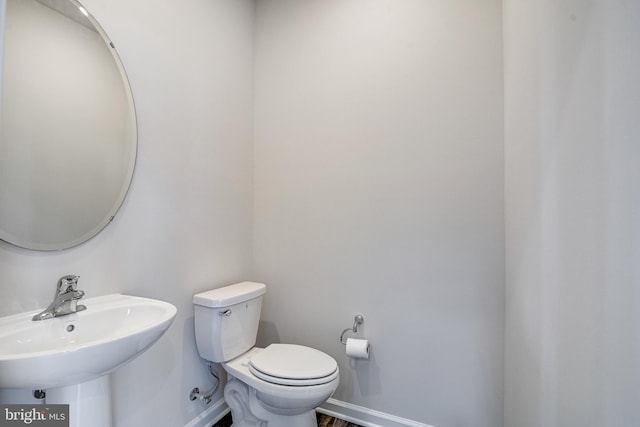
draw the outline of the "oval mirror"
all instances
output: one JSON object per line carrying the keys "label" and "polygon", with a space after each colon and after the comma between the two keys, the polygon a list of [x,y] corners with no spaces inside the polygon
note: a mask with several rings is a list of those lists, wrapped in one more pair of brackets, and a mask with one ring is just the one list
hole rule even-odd
{"label": "oval mirror", "polygon": [[76,0],[0,0],[0,5],[6,1],[5,19],[2,46],[0,156],[0,239],[20,247],[39,250],[59,250],[75,246],[91,238],[108,225],[124,200],[133,174],[137,145],[135,113],[130,87],[115,49],[101,28]]}

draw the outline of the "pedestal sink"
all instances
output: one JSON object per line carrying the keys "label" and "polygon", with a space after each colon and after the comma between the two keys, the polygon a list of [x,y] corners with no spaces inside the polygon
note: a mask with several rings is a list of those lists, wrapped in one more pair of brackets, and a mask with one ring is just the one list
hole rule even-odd
{"label": "pedestal sink", "polygon": [[46,403],[70,403],[70,425],[83,427],[110,426],[109,373],[140,355],[150,347],[164,334],[175,318],[176,308],[172,304],[152,299],[117,294],[81,300],[88,309],[80,312],[41,321],[31,321],[36,311],[0,318],[0,388],[46,389]]}

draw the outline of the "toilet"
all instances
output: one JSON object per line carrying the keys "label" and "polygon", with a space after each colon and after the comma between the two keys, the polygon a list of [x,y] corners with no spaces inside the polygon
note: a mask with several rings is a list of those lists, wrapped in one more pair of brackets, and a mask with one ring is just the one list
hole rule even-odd
{"label": "toilet", "polygon": [[272,344],[263,349],[255,347],[262,302],[266,289],[264,284],[252,282],[243,282],[193,295],[196,343],[201,358],[221,364],[229,376],[224,391],[225,401],[231,409],[234,427],[317,427],[315,410],[333,394],[339,383],[339,371],[337,363],[332,357],[318,350],[306,346],[291,344]]}

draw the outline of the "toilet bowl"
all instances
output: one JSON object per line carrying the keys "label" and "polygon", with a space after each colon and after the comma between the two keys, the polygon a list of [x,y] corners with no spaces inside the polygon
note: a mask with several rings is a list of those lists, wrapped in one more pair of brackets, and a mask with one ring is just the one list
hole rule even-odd
{"label": "toilet bowl", "polygon": [[339,371],[336,361],[330,356],[318,350],[302,345],[276,343],[263,348],[254,347],[256,338],[263,295],[266,291],[266,285],[252,282],[244,282],[198,294],[193,297],[195,318],[196,342],[201,358],[222,364],[229,376],[224,391],[224,397],[232,413],[234,427],[316,427],[315,409],[334,393],[339,383]]}

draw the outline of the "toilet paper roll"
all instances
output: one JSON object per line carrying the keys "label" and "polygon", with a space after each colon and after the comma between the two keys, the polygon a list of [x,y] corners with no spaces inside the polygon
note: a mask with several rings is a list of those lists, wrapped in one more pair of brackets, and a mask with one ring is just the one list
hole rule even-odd
{"label": "toilet paper roll", "polygon": [[368,359],[369,357],[370,346],[368,340],[364,339],[360,339],[348,338],[346,344],[346,352],[347,356],[354,358],[364,359]]}

